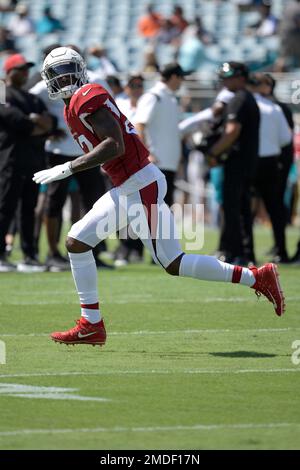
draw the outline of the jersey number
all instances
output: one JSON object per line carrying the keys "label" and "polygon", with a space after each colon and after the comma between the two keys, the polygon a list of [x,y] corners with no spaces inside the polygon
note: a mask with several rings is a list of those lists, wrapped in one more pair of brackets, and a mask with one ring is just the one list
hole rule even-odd
{"label": "jersey number", "polygon": [[[78,142],[80,146],[84,151],[86,153],[92,151],[94,147],[92,143],[88,140],[86,136],[82,134],[78,138]],[[125,128],[127,133],[130,134],[136,134],[137,136],[137,132],[134,127],[130,122],[128,119],[125,122]]]}
{"label": "jersey number", "polygon": [[84,151],[86,153],[92,151],[94,147],[92,143],[83,135],[80,135],[78,138],[78,142],[81,147]]}

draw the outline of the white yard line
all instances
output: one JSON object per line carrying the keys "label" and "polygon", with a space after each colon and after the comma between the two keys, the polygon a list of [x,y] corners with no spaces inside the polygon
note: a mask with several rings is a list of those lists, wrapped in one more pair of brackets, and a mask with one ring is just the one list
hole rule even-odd
{"label": "white yard line", "polygon": [[[200,305],[204,303],[256,303],[259,301],[254,297],[211,297],[207,298],[195,298],[191,299],[173,298],[159,298],[159,304],[191,304],[199,303]],[[1,301],[0,306],[7,306],[12,305],[16,306],[29,305],[78,305],[78,301],[74,300],[36,300],[32,299],[30,300],[25,300],[15,301],[10,300],[6,302]],[[121,298],[116,300],[101,300],[101,304],[110,305],[121,305],[129,303],[134,304],[158,304],[158,300],[155,298],[146,296]],[[286,303],[300,300],[300,296],[294,297],[286,298]],[[263,300],[265,303],[266,299]]]}
{"label": "white yard line", "polygon": [[106,427],[91,428],[45,429],[24,429],[12,431],[0,431],[0,437],[22,436],[36,434],[52,434],[85,433],[142,433],[178,432],[185,431],[211,431],[226,430],[261,429],[270,429],[299,427],[300,423],[242,423],[238,424],[204,424],[168,426],[135,427],[114,427],[110,428]]}
{"label": "white yard line", "polygon": [[255,369],[181,369],[177,370],[161,369],[153,369],[145,370],[147,369],[133,370],[116,370],[96,372],[52,372],[30,373],[2,374],[0,375],[0,379],[5,378],[16,378],[39,377],[53,377],[86,376],[107,376],[138,375],[170,375],[183,374],[198,375],[202,374],[215,375],[227,375],[250,374],[257,374],[296,373],[300,373],[300,367],[295,367],[293,368]]}
{"label": "white yard line", "polygon": [[[292,328],[288,327],[286,328],[268,328],[229,329],[197,329],[175,330],[162,330],[154,331],[142,330],[127,332],[108,332],[109,336],[145,336],[160,335],[181,334],[179,335],[188,334],[193,334],[214,333],[212,334],[219,333],[279,333],[290,331],[291,332],[295,331],[300,330],[300,327]],[[44,337],[50,335],[50,333],[27,333],[21,334],[13,333],[1,334],[0,332],[0,339],[6,337]]]}

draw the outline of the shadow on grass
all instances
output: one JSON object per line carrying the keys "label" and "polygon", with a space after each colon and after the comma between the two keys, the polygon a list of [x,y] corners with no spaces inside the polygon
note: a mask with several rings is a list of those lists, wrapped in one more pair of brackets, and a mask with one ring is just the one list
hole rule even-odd
{"label": "shadow on grass", "polygon": [[210,353],[208,354],[216,357],[235,358],[273,358],[277,356],[276,354],[261,353],[253,351],[234,351],[230,352],[216,352]]}

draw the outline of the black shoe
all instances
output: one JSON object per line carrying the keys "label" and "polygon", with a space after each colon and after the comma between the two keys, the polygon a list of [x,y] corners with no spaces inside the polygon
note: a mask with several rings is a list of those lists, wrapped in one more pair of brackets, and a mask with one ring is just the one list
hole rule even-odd
{"label": "black shoe", "polygon": [[23,262],[18,263],[17,268],[18,272],[29,273],[36,273],[43,272],[47,271],[47,266],[43,264],[40,263],[37,259],[30,257],[26,256]]}
{"label": "black shoe", "polygon": [[113,270],[114,268],[115,267],[104,262],[98,258],[95,258],[96,265],[97,269],[104,269]]}
{"label": "black shoe", "polygon": [[49,271],[52,272],[61,272],[70,270],[70,264],[69,259],[68,259],[64,257],[58,252],[57,252],[53,255],[48,257],[46,261],[47,266]]}
{"label": "black shoe", "polygon": [[1,255],[0,258],[0,272],[13,272],[17,270],[17,266],[12,263],[11,263],[8,261],[7,260],[6,255]]}

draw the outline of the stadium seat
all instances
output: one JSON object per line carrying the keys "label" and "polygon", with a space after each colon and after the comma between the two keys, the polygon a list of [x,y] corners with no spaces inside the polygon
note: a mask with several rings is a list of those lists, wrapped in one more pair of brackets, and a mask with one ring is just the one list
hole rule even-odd
{"label": "stadium seat", "polygon": [[[62,20],[66,29],[57,36],[63,43],[75,43],[82,47],[86,47],[92,44],[101,43],[112,54],[115,61],[122,64],[121,69],[128,65],[136,69],[142,64],[144,52],[145,41],[139,36],[137,26],[139,17],[145,13],[149,0],[100,0],[83,0],[76,2],[69,0],[52,0],[50,4],[53,14]],[[240,14],[236,5],[230,1],[217,2],[210,0],[179,0],[175,2],[183,7],[186,18],[192,22],[197,14],[202,18],[205,28],[212,33],[217,43],[206,47],[208,60],[213,62],[231,58],[254,61],[265,60],[273,61],[276,56],[279,41],[277,37],[258,39],[242,35],[245,28],[256,21],[258,17],[257,12],[250,11]],[[29,5],[32,18],[36,20],[40,18],[45,7],[49,4],[48,0],[23,0]],[[166,16],[170,15],[174,6],[174,0],[153,0],[152,3],[157,11]],[[29,51],[33,55],[37,56],[42,46],[47,40],[43,38],[43,42],[38,44],[31,44],[26,40],[18,42],[18,46],[22,52]],[[174,58],[174,50],[169,46],[160,48],[158,53],[159,59],[164,62]],[[283,10],[283,0],[273,0],[273,10],[275,15],[280,15]],[[2,15],[2,25],[8,22],[12,14]],[[36,52],[31,51],[31,46]]]}

